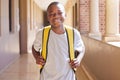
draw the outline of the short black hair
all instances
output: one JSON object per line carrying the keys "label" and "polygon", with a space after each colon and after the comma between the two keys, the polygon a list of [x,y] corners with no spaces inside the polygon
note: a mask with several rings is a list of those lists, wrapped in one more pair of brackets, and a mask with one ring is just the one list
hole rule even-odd
{"label": "short black hair", "polygon": [[47,9],[48,12],[48,9],[53,5],[57,5],[62,3],[59,2],[54,2],[50,3]]}

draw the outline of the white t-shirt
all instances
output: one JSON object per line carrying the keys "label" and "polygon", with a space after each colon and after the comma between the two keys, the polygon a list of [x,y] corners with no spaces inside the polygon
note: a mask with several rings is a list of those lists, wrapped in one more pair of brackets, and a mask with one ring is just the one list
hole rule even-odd
{"label": "white t-shirt", "polygon": [[[40,75],[40,80],[75,80],[75,75],[73,70],[69,64],[69,60],[68,45],[66,32],[63,34],[57,34],[51,30],[50,31],[50,32],[48,44],[48,49],[47,60],[42,71]],[[84,46],[79,32],[75,29],[74,30],[74,50],[82,51],[81,50],[83,46]],[[40,30],[37,34],[36,38],[34,42],[34,47],[36,51],[39,51],[42,45],[42,31],[44,30]]]}

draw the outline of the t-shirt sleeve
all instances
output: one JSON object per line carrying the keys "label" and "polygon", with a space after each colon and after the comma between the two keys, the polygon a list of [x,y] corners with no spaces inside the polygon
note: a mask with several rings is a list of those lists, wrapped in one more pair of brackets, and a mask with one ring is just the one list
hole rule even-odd
{"label": "t-shirt sleeve", "polygon": [[76,50],[80,52],[82,52],[84,47],[84,44],[80,34],[78,31],[79,30],[74,29],[74,50]]}
{"label": "t-shirt sleeve", "polygon": [[42,29],[40,29],[37,33],[34,41],[33,44],[34,49],[38,52],[41,50],[42,40]]}

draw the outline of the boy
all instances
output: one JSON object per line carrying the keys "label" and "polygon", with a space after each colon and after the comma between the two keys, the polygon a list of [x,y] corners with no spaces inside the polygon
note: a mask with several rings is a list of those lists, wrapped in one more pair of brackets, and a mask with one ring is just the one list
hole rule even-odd
{"label": "boy", "polygon": [[[42,29],[37,33],[36,38],[33,45],[32,50],[34,58],[35,56],[36,64],[42,65],[42,69],[40,71],[40,80],[76,80],[75,75],[75,68],[77,68],[79,66],[82,59],[84,55],[85,48],[83,42],[79,33],[76,29],[73,29],[74,31],[73,37],[74,39],[73,45],[69,39],[73,39],[68,37],[72,36],[70,35],[69,35],[64,24],[63,23],[65,19],[66,16],[64,6],[58,2],[53,2],[48,6],[47,10],[47,14],[48,20],[50,24],[51,25],[47,28],[49,29],[48,33],[44,33],[45,29],[45,28]],[[77,55],[74,59],[70,59],[71,56],[69,55],[71,48],[71,44],[75,53],[79,53]],[[45,57],[41,56],[43,50],[45,52],[44,55]],[[43,38],[46,37],[46,43],[44,43],[45,41]],[[44,47],[45,45],[45,49]]]}

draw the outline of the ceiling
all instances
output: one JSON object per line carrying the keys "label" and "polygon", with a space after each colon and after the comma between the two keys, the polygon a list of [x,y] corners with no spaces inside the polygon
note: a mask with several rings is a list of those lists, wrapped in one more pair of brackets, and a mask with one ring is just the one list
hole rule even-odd
{"label": "ceiling", "polygon": [[34,0],[39,6],[41,9],[46,10],[48,5],[52,2],[55,1],[57,1],[63,4],[64,6],[67,2],[67,0]]}

